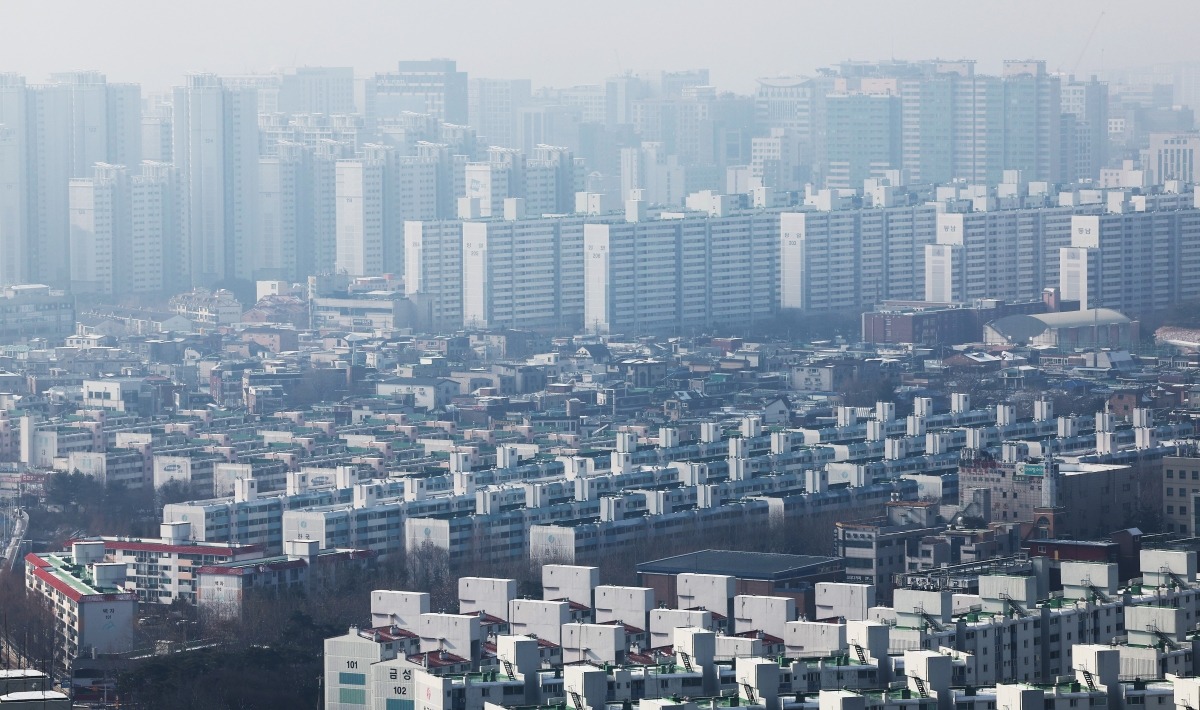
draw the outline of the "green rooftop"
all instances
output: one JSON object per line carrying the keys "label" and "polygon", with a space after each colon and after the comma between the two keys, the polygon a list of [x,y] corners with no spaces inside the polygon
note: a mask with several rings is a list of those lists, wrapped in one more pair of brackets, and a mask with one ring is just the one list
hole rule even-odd
{"label": "green rooftop", "polygon": [[86,572],[87,568],[81,565],[76,565],[68,559],[53,554],[39,555],[43,561],[49,564],[47,571],[82,595],[89,595],[111,593],[116,593],[122,591],[114,587],[107,588],[93,586],[91,578]]}

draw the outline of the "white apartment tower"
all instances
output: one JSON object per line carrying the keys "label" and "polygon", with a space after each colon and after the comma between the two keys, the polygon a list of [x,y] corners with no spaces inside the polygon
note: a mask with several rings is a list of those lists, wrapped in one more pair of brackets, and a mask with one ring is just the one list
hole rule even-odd
{"label": "white apartment tower", "polygon": [[466,182],[465,197],[469,200],[478,201],[479,217],[502,216],[504,200],[514,196],[510,180],[512,170],[506,165],[489,162],[467,163],[464,172]]}
{"label": "white apartment tower", "polygon": [[1065,300],[1079,300],[1083,309],[1110,308],[1134,315],[1200,297],[1200,209],[1173,210],[1079,215],[1072,218],[1070,246],[1060,249],[1062,267],[1058,285]]}
{"label": "white apartment tower", "polygon": [[401,156],[397,162],[397,210],[400,220],[433,220],[439,217],[440,190],[443,169],[437,157]]}
{"label": "white apartment tower", "polygon": [[384,274],[384,250],[385,228],[384,202],[385,160],[362,157],[338,161],[336,168],[336,206],[337,244],[336,271],[355,276],[374,276]]}
{"label": "white apartment tower", "polygon": [[780,308],[821,311],[868,307],[883,300],[920,298],[926,286],[926,249],[934,240],[937,208],[929,205],[863,209],[783,213],[780,220]]}
{"label": "white apartment tower", "polygon": [[0,262],[0,276],[6,283],[35,280],[58,286],[68,286],[71,276],[70,229],[68,207],[70,179],[90,177],[95,163],[134,165],[140,160],[140,90],[136,85],[108,84],[103,74],[93,72],[56,73],[48,85],[26,85],[24,79],[15,75],[0,76],[0,182],[15,186],[0,197],[0,230],[5,236],[5,253]]}
{"label": "white apartment tower", "polygon": [[467,163],[466,155],[453,155],[450,144],[419,141],[414,146],[414,158],[431,161],[436,167],[436,219],[450,219],[457,216],[457,198],[465,195],[465,167]]}
{"label": "white apartment tower", "polygon": [[141,150],[143,159],[168,163],[172,161],[172,108],[169,94],[151,94],[146,97],[147,106],[143,109],[141,125]]}
{"label": "white apartment tower", "polygon": [[530,103],[531,85],[528,79],[515,80],[475,78],[468,81],[468,112],[470,125],[476,128],[480,137],[492,145],[504,147],[516,147],[517,132],[516,127],[518,111]]}
{"label": "white apartment tower", "polygon": [[769,317],[775,312],[780,216],[775,211],[722,214],[687,213],[679,217],[642,221],[635,202],[629,212],[632,221],[584,225],[584,328],[596,332],[678,333],[683,328],[705,328],[716,324],[749,323]]}
{"label": "white apartment tower", "polygon": [[298,67],[285,71],[280,78],[277,103],[277,110],[286,114],[321,114],[327,116],[355,113],[354,80],[353,67]]}
{"label": "white apartment tower", "polygon": [[29,218],[27,169],[28,161],[26,100],[26,87],[23,77],[13,74],[0,74],[0,244],[5,245],[0,251],[0,285],[25,283],[31,280],[30,265],[31,251],[27,236]]}
{"label": "white apartment tower", "polygon": [[518,111],[516,146],[530,156],[534,153],[537,146],[545,144],[566,146],[572,150],[578,150],[580,143],[580,124],[582,120],[582,111],[579,107],[557,104],[549,105],[526,106]]}
{"label": "white apartment tower", "polygon": [[179,236],[186,206],[177,168],[169,163],[146,161],[141,165],[141,174],[131,177],[131,204],[132,219],[128,290],[136,292],[160,292],[171,284],[181,283],[184,265],[181,260],[181,246]]}
{"label": "white apartment tower", "polygon": [[675,155],[667,155],[665,144],[658,142],[643,142],[640,147],[621,149],[621,193],[624,200],[635,199],[634,190],[640,190],[641,199],[652,205],[682,205],[686,194],[686,170]]}
{"label": "white apartment tower", "polygon": [[187,201],[187,219],[183,221],[182,260],[186,267],[186,281],[179,285],[210,285],[227,277],[252,278],[254,271],[252,245],[259,164],[258,153],[257,96],[252,88],[228,89],[216,75],[196,74],[188,77],[186,86],[174,89],[173,158],[179,170]]}
{"label": "white apartment tower", "polygon": [[1200,133],[1151,133],[1148,157],[1148,169],[1150,173],[1151,184],[1160,184],[1169,180],[1176,180],[1188,183],[1195,183],[1197,174],[1196,159],[1200,151]]}
{"label": "white apartment tower", "polygon": [[376,120],[396,116],[405,111],[431,115],[436,121],[465,125],[468,121],[468,84],[466,72],[460,72],[452,59],[398,62],[397,71],[377,74],[365,81],[364,89],[365,97],[364,111],[372,128]]}
{"label": "white apartment tower", "polygon": [[1063,145],[1064,155],[1071,154],[1073,160],[1066,165],[1072,171],[1063,175],[1064,180],[1073,181],[1085,178],[1095,180],[1099,178],[1100,170],[1106,166],[1108,155],[1108,86],[1093,76],[1087,80],[1077,80],[1071,75],[1062,86],[1061,92],[1063,114],[1072,117],[1074,130],[1073,145]]}
{"label": "white apartment tower", "polygon": [[469,221],[462,224],[462,295],[463,325],[475,328],[528,328],[574,332],[583,325],[583,275],[582,252],[584,218],[569,218]]}
{"label": "white apartment tower", "polygon": [[299,272],[298,264],[300,251],[311,249],[313,224],[311,185],[311,152],[301,144],[283,141],[278,144],[275,156],[259,158],[259,197],[255,246],[256,279],[281,279],[295,281],[308,274]]}
{"label": "white apartment tower", "polygon": [[1059,283],[1060,249],[1071,244],[1071,222],[1075,214],[1100,211],[1101,205],[1086,205],[1029,209],[942,213],[937,215],[936,243],[925,245],[925,277],[924,300],[931,302],[961,302],[981,298],[999,298],[1011,301],[1038,299],[1044,288]]}
{"label": "white apartment tower", "polygon": [[334,272],[336,267],[337,233],[337,223],[336,178],[338,161],[353,157],[353,146],[348,143],[330,139],[317,140],[312,149],[310,182],[311,188],[312,242],[310,248],[299,250],[297,254],[298,275],[303,276]]}
{"label": "white apartment tower", "polygon": [[404,226],[404,282],[406,295],[415,305],[419,326],[433,330],[447,330],[461,328],[463,324],[463,264],[463,227],[460,221],[407,221]]}
{"label": "white apartment tower", "polygon": [[582,187],[577,171],[577,164],[571,151],[564,147],[545,145],[537,145],[531,158],[526,165],[526,183],[525,196],[527,213],[532,215],[555,214],[565,214],[573,211],[575,195]]}
{"label": "white apartment tower", "polygon": [[124,287],[132,254],[132,206],[129,175],[126,167],[99,163],[94,168],[94,177],[71,179],[69,184],[71,275],[70,285],[73,292],[80,294],[111,294]]}

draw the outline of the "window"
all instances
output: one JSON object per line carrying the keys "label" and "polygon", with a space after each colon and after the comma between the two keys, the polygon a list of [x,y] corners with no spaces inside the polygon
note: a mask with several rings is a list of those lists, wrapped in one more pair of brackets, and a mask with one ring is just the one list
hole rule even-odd
{"label": "window", "polygon": [[366,705],[366,696],[365,689],[343,688],[339,688],[339,702],[345,704]]}

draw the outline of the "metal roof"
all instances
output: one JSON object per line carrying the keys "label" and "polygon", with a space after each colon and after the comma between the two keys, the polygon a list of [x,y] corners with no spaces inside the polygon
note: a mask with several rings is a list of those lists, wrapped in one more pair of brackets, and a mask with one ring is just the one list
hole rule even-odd
{"label": "metal roof", "polygon": [[710,549],[638,564],[637,571],[641,573],[675,574],[686,573],[726,575],[738,578],[771,580],[793,577],[799,574],[816,572],[819,567],[833,563],[840,563],[840,558],[830,557]]}

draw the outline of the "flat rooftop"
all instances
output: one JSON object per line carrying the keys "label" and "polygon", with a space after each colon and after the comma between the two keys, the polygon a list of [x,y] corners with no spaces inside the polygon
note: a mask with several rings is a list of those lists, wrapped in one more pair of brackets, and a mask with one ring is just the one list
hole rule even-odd
{"label": "flat rooftop", "polygon": [[746,579],[775,580],[820,572],[831,566],[841,567],[841,559],[834,557],[720,550],[710,549],[638,564],[636,569],[640,573],[671,574],[689,573],[723,575]]}
{"label": "flat rooftop", "polygon": [[28,573],[42,580],[76,602],[88,597],[102,595],[107,599],[118,600],[127,599],[136,601],[136,595],[115,587],[104,587],[96,586],[85,565],[75,565],[70,557],[56,554],[40,553],[29,553],[25,558]]}

